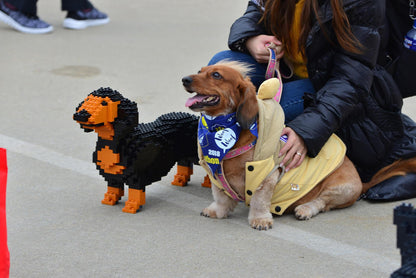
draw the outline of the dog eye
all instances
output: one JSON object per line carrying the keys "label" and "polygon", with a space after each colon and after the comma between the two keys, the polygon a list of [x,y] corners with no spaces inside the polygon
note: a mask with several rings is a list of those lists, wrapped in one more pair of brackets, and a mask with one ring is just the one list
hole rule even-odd
{"label": "dog eye", "polygon": [[101,104],[103,106],[107,106],[107,102],[106,101],[102,101]]}
{"label": "dog eye", "polygon": [[221,74],[217,72],[214,72],[211,74],[214,79],[222,79],[222,78]]}

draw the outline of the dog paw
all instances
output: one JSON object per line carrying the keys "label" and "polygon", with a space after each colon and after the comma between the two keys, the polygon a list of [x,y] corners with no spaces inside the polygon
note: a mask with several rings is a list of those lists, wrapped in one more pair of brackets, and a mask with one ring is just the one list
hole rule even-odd
{"label": "dog paw", "polygon": [[254,219],[250,221],[250,226],[253,228],[261,231],[262,230],[267,230],[272,228],[273,224],[273,219],[265,218],[262,218],[258,219]]}
{"label": "dog paw", "polygon": [[214,202],[211,205],[206,208],[201,212],[201,216],[203,216],[211,218],[219,218],[219,219],[228,217],[228,214],[232,209],[226,206],[219,205],[218,203]]}
{"label": "dog paw", "polygon": [[301,206],[297,206],[294,211],[295,213],[295,217],[299,220],[310,220],[315,214],[313,211],[313,209],[306,205],[299,205]]}
{"label": "dog paw", "polygon": [[204,216],[210,218],[217,218],[217,216],[216,211],[208,208],[206,208],[199,214],[202,216]]}
{"label": "dog paw", "polygon": [[114,193],[105,193],[104,198],[101,202],[102,204],[114,206],[116,204],[117,204],[121,197]]}

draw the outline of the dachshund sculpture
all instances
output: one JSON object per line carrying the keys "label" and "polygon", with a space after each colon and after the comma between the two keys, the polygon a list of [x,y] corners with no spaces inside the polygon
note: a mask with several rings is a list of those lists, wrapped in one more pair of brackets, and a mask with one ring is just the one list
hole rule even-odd
{"label": "dachshund sculpture", "polygon": [[[137,104],[125,98],[118,92],[109,88],[101,88],[88,95],[86,99],[79,104],[73,117],[86,132],[95,131],[98,135],[95,152],[93,154],[93,161],[100,173],[105,179],[108,185],[108,189],[101,203],[108,205],[115,205],[124,194],[124,184],[128,185],[128,198],[122,211],[129,213],[136,213],[145,203],[145,187],[167,175],[171,168],[177,163],[177,173],[172,184],[182,186],[187,184],[193,171],[193,165],[198,163],[196,134],[197,136],[198,117],[184,112],[174,112],[162,115],[153,122],[138,125],[138,111]],[[210,186],[206,179],[202,186]]]}
{"label": "dachshund sculpture", "polygon": [[416,273],[416,209],[409,203],[404,203],[394,209],[394,215],[393,222],[397,227],[397,246],[400,250],[402,263],[401,268],[392,273],[391,278],[398,278],[415,277]]}

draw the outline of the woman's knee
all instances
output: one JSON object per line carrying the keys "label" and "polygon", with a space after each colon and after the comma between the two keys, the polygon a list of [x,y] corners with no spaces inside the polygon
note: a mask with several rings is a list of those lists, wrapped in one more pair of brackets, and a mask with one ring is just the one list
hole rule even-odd
{"label": "woman's knee", "polygon": [[229,50],[225,50],[215,54],[209,62],[208,65],[212,65],[224,60],[242,62],[247,64],[253,69],[248,75],[251,79],[252,83],[258,88],[265,79],[265,74],[267,66],[266,64],[259,64],[250,54],[234,51]]}
{"label": "woman's knee", "polygon": [[237,61],[251,64],[255,63],[255,60],[248,54],[235,51],[227,50],[219,52],[212,57],[208,64],[209,65],[215,64],[221,61],[226,60],[233,61]]}
{"label": "woman's knee", "polygon": [[217,63],[221,61],[226,59],[230,59],[232,55],[231,56],[230,50],[226,50],[215,54],[208,63],[208,65],[212,65]]}

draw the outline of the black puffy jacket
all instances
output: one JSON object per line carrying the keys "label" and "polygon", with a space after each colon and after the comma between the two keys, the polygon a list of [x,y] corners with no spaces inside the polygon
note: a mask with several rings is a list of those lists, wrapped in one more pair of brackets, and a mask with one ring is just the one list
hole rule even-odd
{"label": "black puffy jacket", "polygon": [[[308,155],[314,158],[332,133],[336,133],[346,144],[348,157],[354,162],[364,182],[368,181],[376,171],[398,159],[416,156],[416,128],[414,122],[401,113],[402,99],[399,91],[394,81],[384,68],[377,64],[378,58],[383,56],[384,44],[383,36],[385,25],[385,0],[344,0],[344,9],[349,19],[353,33],[366,49],[360,54],[349,53],[342,49],[335,40],[331,43],[326,38],[317,21],[312,27],[307,40],[306,46],[307,66],[309,77],[316,90],[316,94],[311,101],[307,102],[304,112],[288,124],[296,133],[302,137],[308,149]],[[233,50],[245,51],[243,47],[245,40],[249,37],[261,34],[266,34],[264,26],[258,23],[263,11],[253,2],[249,2],[246,13],[240,18],[235,21],[231,28],[229,38],[229,47]],[[319,4],[323,22],[330,38],[335,38],[334,32],[331,26],[332,18],[332,10],[328,0],[321,0]]]}

